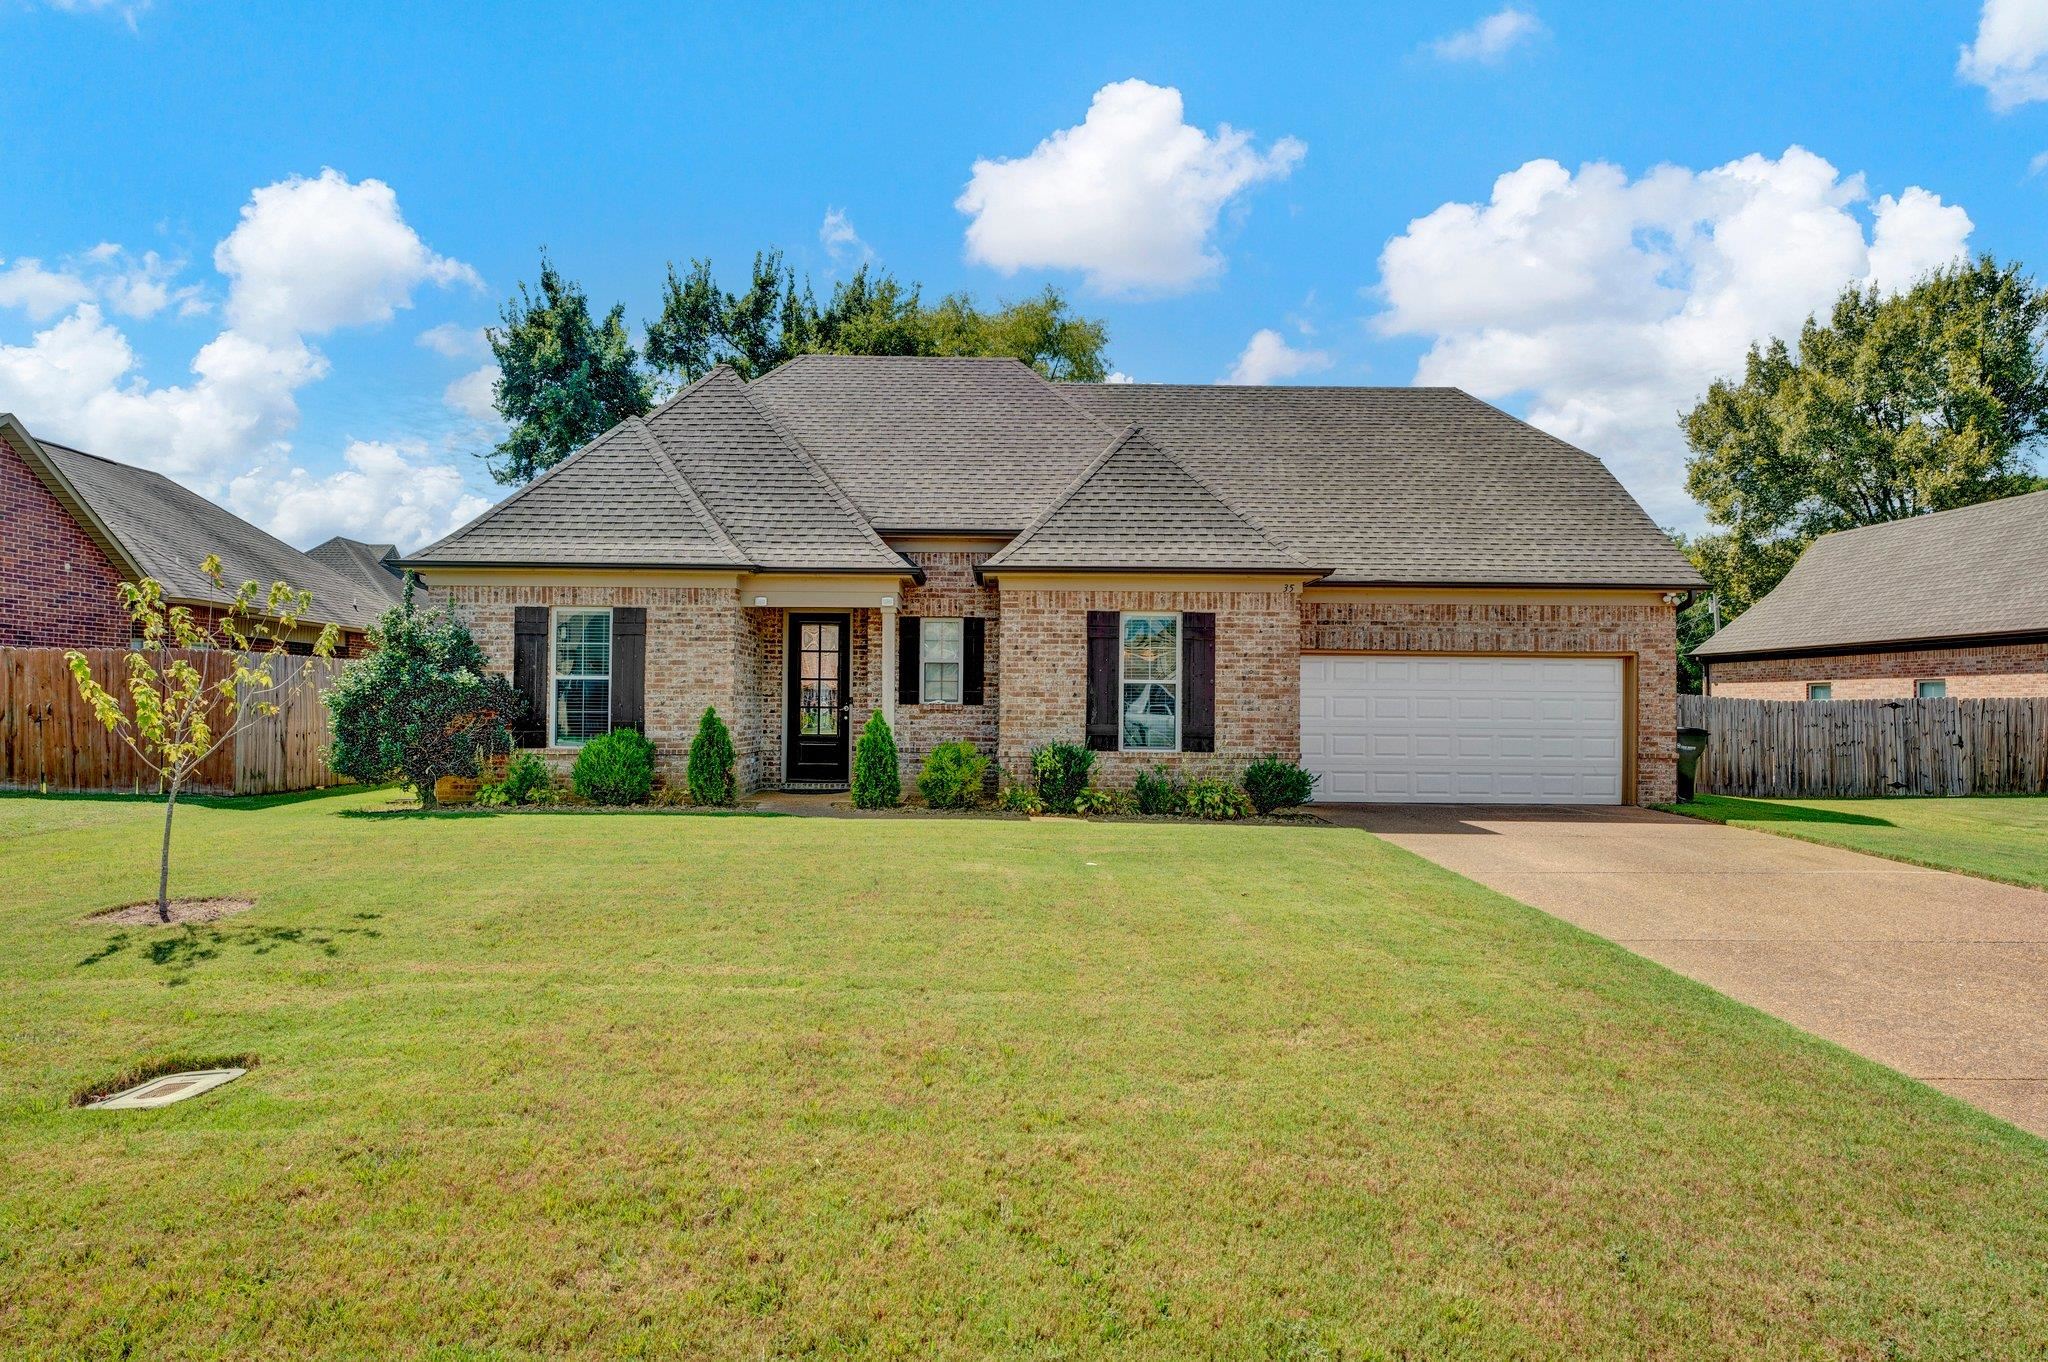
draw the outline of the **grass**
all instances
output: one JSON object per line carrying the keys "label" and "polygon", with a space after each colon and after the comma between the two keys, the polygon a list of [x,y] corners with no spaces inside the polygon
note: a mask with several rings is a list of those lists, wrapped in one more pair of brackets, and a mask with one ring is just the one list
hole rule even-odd
{"label": "grass", "polygon": [[1926,867],[1951,870],[2018,885],[2048,889],[2048,796],[1799,800],[1757,799],[1704,795],[1692,801],[1666,806],[1672,811],[1712,821],[1828,844]]}
{"label": "grass", "polygon": [[[1228,1357],[2011,1357],[2038,1351],[2048,1304],[2048,1144],[1360,833],[1326,828],[619,816],[364,818],[392,797],[376,791],[181,812],[177,893],[258,895],[255,912],[190,929],[86,928],[82,916],[147,892],[156,810],[135,801],[0,798],[0,1354],[46,1356]],[[152,1112],[82,1112],[71,1095],[167,1055],[250,1054],[262,1063],[218,1093]]]}

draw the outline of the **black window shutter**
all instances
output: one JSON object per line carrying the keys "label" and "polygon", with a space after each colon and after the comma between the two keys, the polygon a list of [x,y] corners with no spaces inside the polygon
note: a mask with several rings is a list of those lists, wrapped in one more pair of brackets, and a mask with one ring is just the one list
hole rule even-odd
{"label": "black window shutter", "polygon": [[1115,751],[1118,746],[1119,710],[1118,677],[1119,615],[1116,611],[1088,611],[1087,675],[1087,747],[1100,751]]}
{"label": "black window shutter", "polygon": [[1182,749],[1189,752],[1213,752],[1215,748],[1215,615],[1210,612],[1189,612],[1182,615],[1185,712],[1183,718]]}
{"label": "black window shutter", "polygon": [[616,607],[612,609],[611,636],[610,726],[614,729],[629,728],[644,734],[646,610],[639,607]]}
{"label": "black window shutter", "polygon": [[985,618],[969,617],[962,620],[963,655],[961,701],[965,705],[981,705],[985,703]]}
{"label": "black window shutter", "polygon": [[897,700],[899,704],[916,704],[920,702],[921,686],[920,620],[916,617],[905,617],[898,620],[898,651]]}
{"label": "black window shutter", "polygon": [[516,606],[514,613],[513,683],[525,702],[526,712],[513,727],[515,741],[519,747],[539,747],[545,744],[549,610],[543,606]]}

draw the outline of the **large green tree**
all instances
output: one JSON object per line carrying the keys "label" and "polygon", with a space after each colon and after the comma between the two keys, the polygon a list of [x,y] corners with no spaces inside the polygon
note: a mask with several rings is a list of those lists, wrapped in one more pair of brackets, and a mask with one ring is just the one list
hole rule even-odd
{"label": "large green tree", "polygon": [[[1687,488],[1704,509],[1712,531],[1680,543],[1714,589],[1724,624],[1771,590],[1818,535],[2009,496],[2044,485],[2031,464],[2048,424],[2048,373],[2042,360],[2048,296],[2017,264],[2001,265],[1988,256],[1935,271],[1901,294],[1851,287],[1842,292],[1826,319],[1809,318],[1794,346],[1777,337],[1751,347],[1740,379],[1718,380],[1682,422],[1689,449]],[[1709,628],[1704,601],[1681,620],[1681,631],[1697,643]]]}
{"label": "large green tree", "polygon": [[1054,380],[1098,381],[1107,376],[1107,330],[1100,321],[1076,315],[1061,292],[1051,287],[1029,298],[985,309],[963,292],[927,304],[920,286],[864,265],[835,286],[821,305],[808,279],[800,279],[777,250],[756,254],[744,290],[722,290],[707,259],[693,261],[688,272],[668,271],[660,316],[647,324],[647,360],[668,382],[688,383],[723,361],[749,380],[800,354],[927,355],[994,355],[1018,358]]}
{"label": "large green tree", "polygon": [[624,324],[624,306],[614,306],[601,322],[593,320],[585,293],[573,281],[565,280],[543,252],[537,294],[522,284],[502,312],[502,326],[488,329],[488,338],[501,372],[495,391],[496,409],[511,429],[488,457],[493,476],[501,483],[521,485],[620,421],[649,410],[652,393]]}

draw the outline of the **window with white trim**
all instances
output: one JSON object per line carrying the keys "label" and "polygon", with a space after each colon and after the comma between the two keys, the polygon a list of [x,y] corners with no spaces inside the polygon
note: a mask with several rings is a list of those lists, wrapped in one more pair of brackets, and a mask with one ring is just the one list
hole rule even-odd
{"label": "window with white trim", "polygon": [[610,729],[611,639],[611,613],[609,609],[557,609],[553,615],[551,742],[557,746],[576,746]]}
{"label": "window with white trim", "polygon": [[920,702],[927,704],[957,704],[961,702],[963,659],[963,623],[961,619],[923,618],[919,626],[920,678]]}
{"label": "window with white trim", "polygon": [[1832,683],[1822,683],[1809,683],[1806,687],[1806,698],[1810,701],[1832,700]]}
{"label": "window with white trim", "polygon": [[1947,694],[1945,678],[1934,680],[1923,680],[1916,682],[1916,698],[1945,698]]}
{"label": "window with white trim", "polygon": [[1180,747],[1181,652],[1181,618],[1178,614],[1126,613],[1121,618],[1119,665],[1122,751],[1173,752]]}

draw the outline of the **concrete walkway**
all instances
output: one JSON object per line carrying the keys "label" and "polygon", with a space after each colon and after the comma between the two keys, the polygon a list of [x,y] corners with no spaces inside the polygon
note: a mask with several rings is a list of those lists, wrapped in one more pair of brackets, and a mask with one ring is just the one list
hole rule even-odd
{"label": "concrete walkway", "polygon": [[1437,806],[1316,806],[1334,822],[1361,827],[1470,879],[1578,925],[1738,999],[1961,1098],[2037,1134],[2048,1136],[2048,894],[1765,834],[1634,808],[1496,808]]}

